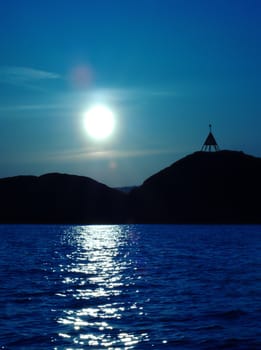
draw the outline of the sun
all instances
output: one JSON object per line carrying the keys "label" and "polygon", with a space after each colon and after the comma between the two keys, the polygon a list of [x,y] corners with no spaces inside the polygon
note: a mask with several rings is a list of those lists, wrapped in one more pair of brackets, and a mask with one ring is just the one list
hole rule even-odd
{"label": "sun", "polygon": [[111,109],[104,105],[95,105],[90,108],[84,115],[84,125],[88,135],[95,139],[100,140],[105,139],[110,136],[113,132],[115,127],[115,116]]}

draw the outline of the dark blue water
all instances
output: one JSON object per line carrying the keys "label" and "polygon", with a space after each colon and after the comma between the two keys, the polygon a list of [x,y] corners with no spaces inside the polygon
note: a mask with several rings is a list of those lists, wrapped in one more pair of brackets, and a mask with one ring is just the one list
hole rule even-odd
{"label": "dark blue water", "polygon": [[261,349],[261,336],[259,325],[261,312],[260,301],[260,242],[261,226],[185,226],[165,225],[87,226],[16,226],[2,225],[0,232],[0,349],[110,349]]}

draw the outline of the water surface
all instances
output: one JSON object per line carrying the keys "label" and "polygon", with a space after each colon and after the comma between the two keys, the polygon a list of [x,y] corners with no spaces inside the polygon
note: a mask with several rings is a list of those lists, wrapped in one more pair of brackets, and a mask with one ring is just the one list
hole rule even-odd
{"label": "water surface", "polygon": [[0,349],[108,349],[112,350],[121,349],[261,349],[261,335],[259,330],[260,302],[260,238],[261,226],[191,226],[169,225],[71,226],[1,225],[0,230],[0,313]]}

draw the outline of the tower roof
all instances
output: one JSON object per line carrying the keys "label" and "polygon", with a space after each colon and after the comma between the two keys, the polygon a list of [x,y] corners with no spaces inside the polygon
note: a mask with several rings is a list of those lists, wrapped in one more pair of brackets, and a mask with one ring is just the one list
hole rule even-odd
{"label": "tower roof", "polygon": [[204,151],[211,151],[213,146],[215,151],[218,151],[219,149],[219,147],[214,136],[213,136],[211,128],[212,128],[211,124],[209,125],[210,131],[203,145],[201,150]]}

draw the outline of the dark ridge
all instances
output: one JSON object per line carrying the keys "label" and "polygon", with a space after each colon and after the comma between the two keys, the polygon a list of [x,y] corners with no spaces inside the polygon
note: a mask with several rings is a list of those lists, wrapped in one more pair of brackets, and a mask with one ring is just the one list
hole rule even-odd
{"label": "dark ridge", "polygon": [[261,211],[260,207],[261,189],[260,181],[261,177],[261,158],[246,155],[242,152],[230,151],[221,151],[217,152],[196,152],[178,161],[149,178],[139,187],[130,192],[130,210],[136,222],[149,223],[261,223]]}
{"label": "dark ridge", "polygon": [[107,186],[87,177],[54,173],[40,176],[19,176],[11,178],[0,179],[0,194],[1,198],[0,209],[0,221],[11,223],[94,223],[119,223],[125,220],[125,194],[119,191],[112,189]]}
{"label": "dark ridge", "polygon": [[0,179],[0,223],[60,223],[103,224],[138,223],[261,223],[261,208],[260,204],[261,192],[261,158],[246,155],[242,152],[230,151],[221,151],[217,152],[197,152],[183,158],[144,181],[142,185],[133,189],[128,194],[107,186],[87,177],[55,173],[39,176],[19,176],[10,178]]}

